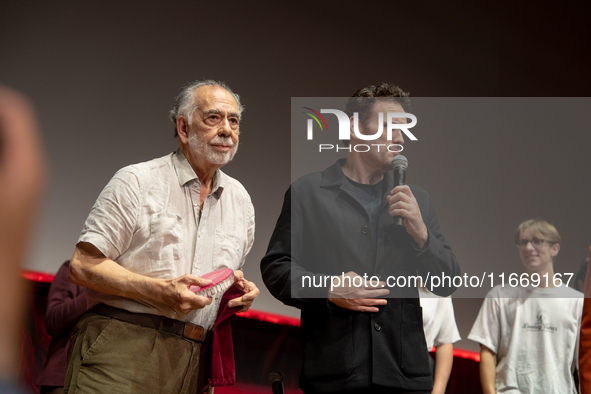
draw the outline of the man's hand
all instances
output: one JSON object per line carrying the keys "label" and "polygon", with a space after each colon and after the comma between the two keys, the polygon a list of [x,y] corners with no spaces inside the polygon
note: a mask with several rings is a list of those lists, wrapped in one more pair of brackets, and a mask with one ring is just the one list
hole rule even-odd
{"label": "man's hand", "polygon": [[70,274],[69,278],[72,283],[87,287],[100,292],[135,299],[149,299],[167,305],[179,313],[186,314],[193,310],[200,309],[212,303],[210,298],[197,295],[189,290],[189,286],[194,285],[201,287],[210,284],[211,280],[201,278],[188,274],[172,279],[153,278],[135,273],[128,270],[106,256],[92,244],[87,242],[79,242],[70,263]]}
{"label": "man's hand", "polygon": [[417,202],[408,185],[401,185],[395,187],[387,198],[389,205],[389,214],[393,216],[400,216],[404,219],[403,223],[408,234],[412,236],[415,242],[421,250],[423,249],[428,239],[428,232],[426,226],[423,221],[422,216]]}
{"label": "man's hand", "polygon": [[235,281],[234,285],[241,289],[246,293],[242,296],[229,301],[228,307],[232,308],[242,306],[242,308],[239,312],[244,312],[248,310],[251,306],[254,300],[260,293],[259,289],[254,283],[249,281],[245,279],[241,270],[237,270],[233,272],[235,276]]}
{"label": "man's hand", "polygon": [[[389,294],[389,290],[384,288],[386,282],[378,282],[377,286],[372,287],[368,280],[366,288],[364,278],[352,271],[343,275],[340,286],[333,287],[329,292],[328,300],[343,308],[356,311],[365,312],[379,312],[378,306],[382,306],[387,304],[387,300],[378,298]],[[359,277],[363,286],[359,287],[354,286],[354,277]],[[344,278],[351,278],[351,286],[349,286],[349,280]]]}
{"label": "man's hand", "polygon": [[171,280],[166,280],[166,285],[164,293],[162,296],[162,302],[179,312],[183,314],[186,314],[193,310],[200,309],[212,303],[212,298],[197,295],[189,289],[189,286],[195,285],[201,287],[211,284],[211,280],[198,277],[188,274],[182,276]]}

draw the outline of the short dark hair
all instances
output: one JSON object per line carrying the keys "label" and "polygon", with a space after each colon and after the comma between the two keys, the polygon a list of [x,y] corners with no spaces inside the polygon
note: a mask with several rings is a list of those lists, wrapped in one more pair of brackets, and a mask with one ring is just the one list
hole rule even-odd
{"label": "short dark hair", "polygon": [[[350,118],[356,111],[359,115],[359,119],[364,125],[371,115],[372,109],[377,101],[388,101],[395,102],[401,105],[405,112],[412,110],[412,103],[409,97],[409,93],[402,90],[399,86],[387,82],[383,82],[377,85],[370,85],[356,91],[346,104],[345,112]],[[341,141],[347,146],[350,144],[348,140]]]}

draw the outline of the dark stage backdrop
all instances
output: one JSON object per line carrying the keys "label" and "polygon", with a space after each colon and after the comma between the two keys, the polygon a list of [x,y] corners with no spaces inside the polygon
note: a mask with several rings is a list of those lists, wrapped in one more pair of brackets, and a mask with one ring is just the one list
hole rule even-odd
{"label": "dark stage backdrop", "polygon": [[[484,96],[587,96],[590,90],[587,14],[575,6],[541,1],[533,8],[508,2],[393,2],[389,1],[209,2],[114,1],[52,2],[4,1],[0,3],[0,82],[26,92],[38,107],[52,177],[26,268],[53,273],[70,257],[85,218],[103,186],[120,167],[167,154],[177,147],[167,115],[180,85],[200,77],[224,80],[241,95],[246,108],[242,129],[240,153],[223,171],[240,180],[250,192],[257,212],[257,239],[245,266],[245,274],[262,288],[257,309],[297,316],[299,312],[276,301],[263,286],[257,264],[263,256],[290,180],[290,97],[343,97],[368,84],[384,81],[396,82],[415,96],[461,97]],[[557,272],[575,272],[589,248],[590,135],[588,123],[576,128],[524,126],[516,136],[475,129],[469,138],[459,138],[452,126],[438,128],[421,140],[421,160],[414,160],[408,178],[427,189],[436,203],[444,233],[466,271],[474,263],[492,267],[500,261],[521,264],[512,241],[513,228],[523,219],[541,216],[555,223],[565,239],[557,264]],[[456,313],[462,336],[466,338],[481,300],[456,300]],[[520,160],[503,160],[508,151]],[[476,349],[475,345],[463,341],[461,347]]]}

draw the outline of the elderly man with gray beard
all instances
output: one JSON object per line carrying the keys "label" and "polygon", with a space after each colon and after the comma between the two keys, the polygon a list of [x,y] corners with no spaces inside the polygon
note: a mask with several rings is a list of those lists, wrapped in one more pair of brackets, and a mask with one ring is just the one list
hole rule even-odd
{"label": "elderly man with gray beard", "polygon": [[229,268],[234,270],[235,286],[243,295],[229,299],[227,307],[240,311],[247,311],[260,292],[255,284],[244,279],[241,269],[254,241],[254,209],[248,194],[242,185],[218,169],[233,159],[238,147],[240,118],[243,109],[238,95],[222,82],[209,80],[192,82],[182,89],[171,112],[179,147],[176,152],[147,162],[129,166],[118,171],[101,193],[85,223],[71,261],[70,279],[73,283],[86,286],[89,311],[80,321],[71,341],[70,358],[65,387],[65,393],[199,393],[209,384],[211,361],[207,356],[210,339],[222,301],[222,293],[207,297],[195,294],[189,287],[211,284],[202,275],[216,270]]}

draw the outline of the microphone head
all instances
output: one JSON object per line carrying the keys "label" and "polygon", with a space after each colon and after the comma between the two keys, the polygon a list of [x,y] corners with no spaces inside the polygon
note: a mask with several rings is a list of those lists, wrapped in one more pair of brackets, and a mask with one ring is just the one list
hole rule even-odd
{"label": "microphone head", "polygon": [[402,167],[402,169],[406,170],[408,166],[408,161],[406,157],[402,155],[398,155],[392,160],[391,165],[393,169],[397,167]]}
{"label": "microphone head", "polygon": [[269,379],[270,383],[278,382],[282,382],[284,377],[283,373],[279,371],[274,371],[270,373]]}

